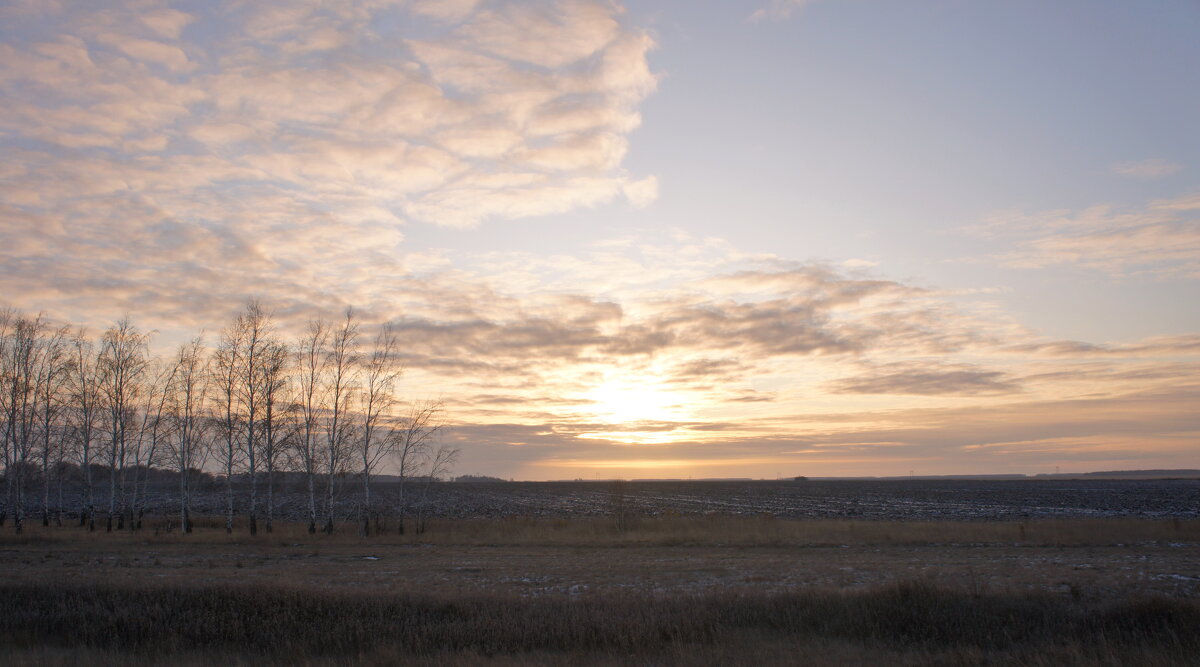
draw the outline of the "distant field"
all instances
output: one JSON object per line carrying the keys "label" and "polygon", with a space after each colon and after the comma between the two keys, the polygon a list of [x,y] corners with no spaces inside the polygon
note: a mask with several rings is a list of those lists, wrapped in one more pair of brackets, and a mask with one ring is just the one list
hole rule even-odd
{"label": "distant field", "polygon": [[460,518],[513,515],[550,516],[586,516],[607,513],[616,499],[629,511],[642,515],[671,514],[766,514],[782,518],[860,518],[894,520],[946,520],[1013,519],[1036,517],[1200,517],[1200,480],[917,480],[866,481],[638,482],[562,482],[453,485],[436,485],[435,513]]}
{"label": "distant field", "polygon": [[[1016,520],[1036,518],[1102,518],[1107,517],[1200,518],[1200,480],[916,480],[869,481],[635,482],[587,482],[437,483],[429,486],[409,485],[409,507],[436,517],[462,519],[511,517],[568,518],[609,516],[617,509],[631,516],[768,515],[787,519],[958,520]],[[298,479],[277,486],[277,517],[298,521],[304,520],[308,500]],[[176,486],[171,482],[151,488],[148,511],[168,516],[177,510]],[[195,498],[195,513],[202,515],[221,515],[226,503],[221,484],[213,484]],[[350,476],[342,481],[336,506],[339,519],[353,517],[359,504],[357,480]],[[373,489],[374,504],[386,514],[398,505],[398,489],[395,483],[378,483]],[[236,501],[239,513],[245,513],[248,494],[240,487]],[[36,516],[35,498],[30,499],[29,511]],[[65,498],[77,497],[77,489],[68,489]],[[107,500],[101,495],[99,507],[107,507]],[[264,511],[260,482],[260,515]]]}
{"label": "distant field", "polygon": [[350,524],[333,535],[309,535],[300,524],[285,524],[269,535],[225,534],[218,519],[203,521],[193,535],[149,527],[138,533],[30,526],[23,535],[0,532],[0,568],[11,575],[0,586],[0,662],[11,664],[296,664],[477,664],[722,664],[1194,664],[1200,647],[1200,519],[1087,518],[972,521],[786,520],[761,515],[621,516],[575,518],[434,519],[425,533],[359,538]]}

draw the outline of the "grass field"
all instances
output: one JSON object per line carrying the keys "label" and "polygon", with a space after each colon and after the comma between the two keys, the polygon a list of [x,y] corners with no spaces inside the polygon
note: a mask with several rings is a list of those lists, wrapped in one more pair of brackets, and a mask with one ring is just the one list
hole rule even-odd
{"label": "grass field", "polygon": [[24,535],[0,534],[0,566],[9,574],[0,590],[0,661],[11,664],[323,664],[328,663],[523,664],[1195,664],[1200,645],[1200,521],[1115,519],[1012,522],[942,522],[808,521],[718,516],[640,519],[620,524],[608,518],[431,522],[425,533],[359,538],[351,525],[332,535],[309,536],[301,525],[283,525],[270,535],[227,534],[213,521],[187,536],[154,524],[139,533],[89,533],[80,529],[31,527]]}

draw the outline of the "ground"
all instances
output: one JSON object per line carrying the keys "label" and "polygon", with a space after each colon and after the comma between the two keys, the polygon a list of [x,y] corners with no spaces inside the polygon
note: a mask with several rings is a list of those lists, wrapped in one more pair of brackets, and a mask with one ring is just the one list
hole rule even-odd
{"label": "ground", "polygon": [[527,595],[575,595],[633,590],[664,595],[722,590],[785,591],[800,587],[853,588],[916,580],[976,590],[1072,592],[1097,597],[1118,597],[1149,592],[1178,597],[1200,598],[1200,521],[1111,519],[1016,522],[870,522],[678,517],[641,520],[622,533],[608,520],[433,521],[423,535],[360,537],[351,524],[332,536],[307,534],[298,524],[256,537],[205,527],[189,537],[178,533],[89,533],[79,528],[29,528],[23,536],[0,536],[0,567],[27,581],[57,581],[223,585],[251,580],[297,587],[357,591],[450,594],[481,592]]}
{"label": "ground", "polygon": [[[150,516],[141,531],[90,532],[73,524],[44,528],[32,521],[19,536],[6,525],[0,535],[0,567],[10,575],[0,598],[0,662],[11,664],[407,663],[592,664],[1192,664],[1200,645],[1188,629],[1200,622],[1200,520],[1195,515],[1196,481],[1072,484],[847,484],[843,486],[760,484],[497,485],[492,491],[447,485],[438,491],[443,512],[433,512],[419,534],[414,516],[401,535],[393,519],[381,523],[384,532],[363,537],[358,522],[339,522],[335,534],[309,534],[304,523],[281,519],[273,532],[250,537],[242,517],[229,535],[220,516],[204,517],[192,534],[182,534],[172,516]],[[229,630],[269,633],[262,621],[291,628],[290,640],[228,640]],[[55,631],[56,627],[94,627],[92,634]],[[418,648],[431,635],[448,639],[432,648]],[[565,490],[561,512],[554,513],[553,496]],[[366,632],[348,650],[345,637]],[[387,633],[410,627],[409,639]]]}

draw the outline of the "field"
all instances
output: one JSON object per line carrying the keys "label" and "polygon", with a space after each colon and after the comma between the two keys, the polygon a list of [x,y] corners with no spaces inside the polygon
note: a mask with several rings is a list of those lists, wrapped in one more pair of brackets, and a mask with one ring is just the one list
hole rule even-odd
{"label": "field", "polygon": [[[578,484],[560,513],[500,511],[495,518],[456,517],[453,512],[435,513],[424,533],[360,538],[348,523],[333,535],[309,535],[299,523],[282,523],[269,535],[225,534],[218,519],[207,520],[191,536],[165,530],[166,520],[150,520],[142,532],[90,533],[77,528],[29,526],[24,534],[0,533],[0,567],[10,575],[0,587],[0,661],[18,664],[300,663],[539,664],[1197,664],[1200,647],[1200,519],[1194,517],[1196,482],[1116,482],[1121,512],[1107,491],[1115,483],[978,483],[987,492],[953,499],[943,483],[851,483],[822,502],[839,507],[857,490],[859,507],[880,507],[887,492],[900,511],[892,518],[788,518],[785,511],[681,512],[679,497],[705,497],[710,505],[757,497],[795,508],[803,496],[767,492],[779,488],[817,494],[813,486],[736,484]],[[554,485],[504,485],[476,495],[477,508],[542,507]],[[465,506],[469,490],[446,484],[439,492]],[[935,508],[941,496],[949,509],[940,520],[914,519]],[[987,507],[990,514],[958,518],[964,507]],[[1041,508],[1011,518],[1007,507]],[[667,498],[668,508],[649,505],[651,498]]]}
{"label": "field", "polygon": [[[467,519],[514,517],[568,518],[610,516],[616,509],[637,516],[767,515],[786,519],[960,520],[1017,520],[1039,518],[1161,517],[1200,518],[1200,479],[1150,480],[917,480],[842,481],[612,482],[608,481],[410,484],[407,491],[410,507],[437,517]],[[297,521],[304,520],[307,503],[302,479],[295,477],[277,486],[277,515]],[[340,483],[335,512],[347,521],[356,513],[360,498],[357,479],[349,475]],[[151,491],[149,512],[168,516],[177,510],[176,483],[167,480]],[[213,483],[195,498],[197,514],[220,515],[224,510],[223,484]],[[376,483],[372,492],[377,507],[387,511],[398,504],[399,491],[396,483]],[[238,492],[239,503],[248,496],[243,487]]]}

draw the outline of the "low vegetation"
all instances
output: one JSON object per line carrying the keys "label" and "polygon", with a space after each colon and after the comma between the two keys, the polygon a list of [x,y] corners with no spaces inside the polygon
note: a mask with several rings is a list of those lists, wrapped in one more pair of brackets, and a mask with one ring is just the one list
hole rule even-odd
{"label": "low vegetation", "polygon": [[49,646],[75,650],[61,655],[126,655],[147,660],[228,653],[283,662],[302,662],[320,657],[354,657],[367,664],[408,658],[527,657],[561,661],[700,656],[708,646],[740,645],[748,656],[787,644],[833,641],[906,659],[935,656],[995,662],[1120,662],[1133,657],[1163,664],[1188,661],[1200,650],[1200,604],[1193,600],[1143,599],[1092,605],[1053,595],[975,595],[909,582],[851,594],[822,592],[654,597],[637,595],[591,597],[582,599],[476,596],[442,599],[433,597],[314,594],[257,586],[223,589],[207,587],[121,588],[99,585],[8,583],[0,586],[0,635],[12,659]]}
{"label": "low vegetation", "polygon": [[[977,586],[957,581],[954,574],[874,578],[864,585],[770,586],[732,575],[741,586],[678,587],[678,578],[643,589],[619,583],[652,580],[687,562],[695,575],[729,566],[714,554],[753,554],[786,569],[807,552],[839,555],[861,568],[865,559],[906,553],[1009,554],[1009,574],[1012,554],[1028,552],[1029,560],[1079,554],[1177,553],[1200,540],[1200,521],[1119,519],[980,522],[789,521],[765,517],[711,517],[603,519],[432,520],[422,535],[392,531],[367,537],[350,530],[311,535],[303,522],[277,525],[271,537],[225,532],[224,517],[197,520],[193,534],[164,530],[167,520],[150,520],[143,532],[91,532],[79,527],[32,527],[20,535],[0,534],[0,554],[23,575],[0,584],[0,661],[9,664],[476,664],[750,664],[1185,664],[1200,652],[1200,601],[1185,591],[1152,595],[1139,588],[1071,587],[990,584],[987,571],[973,570]],[[507,563],[516,556],[534,577],[545,557],[587,568],[613,561],[612,585],[562,588],[513,584],[523,570]],[[671,561],[635,576],[615,565],[612,548],[625,557]],[[440,561],[418,574],[404,569],[411,558]],[[382,587],[388,577],[402,576],[409,584]],[[442,580],[436,588],[424,586],[430,576]]]}

